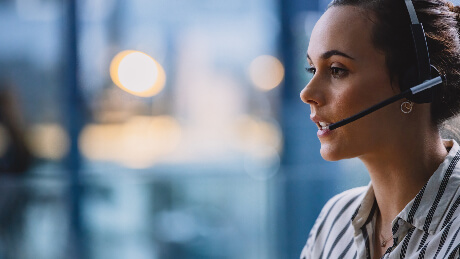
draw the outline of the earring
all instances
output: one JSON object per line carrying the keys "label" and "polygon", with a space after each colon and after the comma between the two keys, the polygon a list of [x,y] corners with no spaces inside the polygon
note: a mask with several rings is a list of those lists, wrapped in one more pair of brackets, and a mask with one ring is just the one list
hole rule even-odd
{"label": "earring", "polygon": [[413,103],[410,101],[406,101],[401,104],[401,111],[406,114],[410,113],[411,112],[413,107]]}

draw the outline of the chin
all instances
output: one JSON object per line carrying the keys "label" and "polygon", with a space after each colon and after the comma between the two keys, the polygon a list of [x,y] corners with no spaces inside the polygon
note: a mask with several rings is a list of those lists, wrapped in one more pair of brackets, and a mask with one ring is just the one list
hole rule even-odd
{"label": "chin", "polygon": [[337,161],[342,159],[342,158],[338,156],[334,156],[333,154],[321,152],[321,155],[324,160],[329,161]]}
{"label": "chin", "polygon": [[337,147],[327,144],[321,144],[321,146],[320,153],[323,159],[327,161],[336,161],[344,159],[347,159],[353,157],[348,154],[346,154],[341,150]]}

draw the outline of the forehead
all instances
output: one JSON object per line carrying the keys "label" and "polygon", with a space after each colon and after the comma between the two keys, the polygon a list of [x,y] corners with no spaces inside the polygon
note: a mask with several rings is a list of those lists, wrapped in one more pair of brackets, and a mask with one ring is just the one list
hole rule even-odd
{"label": "forehead", "polygon": [[376,51],[372,43],[371,36],[373,23],[370,18],[372,16],[364,10],[360,8],[352,6],[336,6],[328,9],[320,18],[313,29],[307,53],[313,59],[317,58],[323,53],[332,50],[338,50],[356,58],[368,55]]}

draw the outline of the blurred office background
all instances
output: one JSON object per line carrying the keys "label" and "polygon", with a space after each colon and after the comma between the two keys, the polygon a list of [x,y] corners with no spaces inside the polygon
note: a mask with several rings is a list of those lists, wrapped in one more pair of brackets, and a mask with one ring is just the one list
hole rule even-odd
{"label": "blurred office background", "polygon": [[309,119],[310,108],[299,99],[299,92],[310,79],[305,70],[309,33],[329,2],[320,0],[23,0],[0,0],[0,226],[0,258],[94,258],[167,259],[171,258],[270,259],[298,258],[314,221],[325,202],[335,194],[349,188],[368,184],[368,177],[363,166],[355,159],[331,163],[320,158],[316,127]]}

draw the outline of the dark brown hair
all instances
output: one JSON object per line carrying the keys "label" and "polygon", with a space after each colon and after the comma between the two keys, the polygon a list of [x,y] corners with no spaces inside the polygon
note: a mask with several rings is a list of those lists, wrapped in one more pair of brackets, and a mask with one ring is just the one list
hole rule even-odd
{"label": "dark brown hair", "polygon": [[[433,121],[437,126],[456,115],[460,113],[460,47],[458,25],[460,14],[460,8],[444,0],[412,0],[419,20],[424,28],[431,64],[438,69],[441,74],[445,75],[446,83],[441,85],[438,89],[431,107],[431,113]],[[362,8],[374,24],[372,34],[372,38],[374,45],[385,53],[388,71],[391,79],[401,80],[403,75],[416,61],[413,40],[411,35],[409,14],[403,0],[333,0],[328,7],[348,5]]]}

